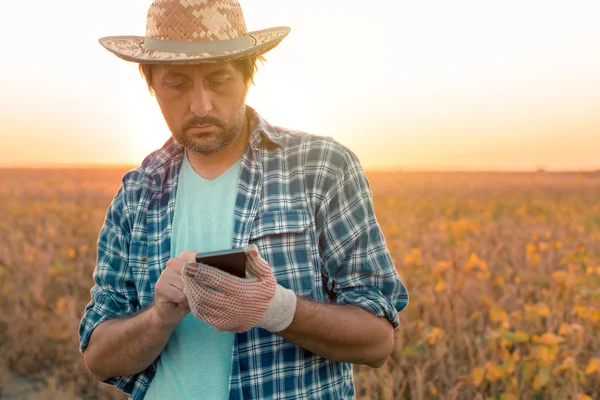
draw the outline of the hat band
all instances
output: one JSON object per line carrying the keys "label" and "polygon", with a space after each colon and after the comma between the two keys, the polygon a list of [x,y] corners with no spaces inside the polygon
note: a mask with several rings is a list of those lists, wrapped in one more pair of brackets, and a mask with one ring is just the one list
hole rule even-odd
{"label": "hat band", "polygon": [[170,53],[189,53],[193,54],[206,53],[226,52],[244,50],[253,46],[257,42],[250,36],[246,35],[238,38],[215,41],[183,41],[163,40],[146,37],[143,46],[146,50]]}

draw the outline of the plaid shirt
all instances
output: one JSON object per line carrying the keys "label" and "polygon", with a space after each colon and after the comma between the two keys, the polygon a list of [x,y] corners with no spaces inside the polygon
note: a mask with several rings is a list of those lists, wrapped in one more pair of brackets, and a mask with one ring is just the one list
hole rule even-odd
{"label": "plaid shirt", "polygon": [[[255,243],[263,257],[268,261],[279,284],[294,291],[298,296],[342,304],[352,304],[389,319],[395,328],[399,326],[398,313],[408,304],[408,293],[395,269],[373,209],[370,188],[358,159],[351,151],[330,138],[287,130],[269,125],[252,108],[246,107],[250,123],[250,140],[242,159],[239,187],[235,208],[234,247]],[[176,189],[183,148],[171,137],[162,148],[149,155],[140,166],[124,175],[121,186],[108,210],[99,236],[97,265],[93,275],[95,282],[80,325],[80,351],[84,351],[95,328],[105,320],[138,312],[153,303],[154,287],[169,258]],[[328,360],[263,329],[255,328],[235,336],[229,388],[231,399],[354,399],[352,364]],[[138,375],[110,378],[106,382],[131,395],[132,400],[142,400],[156,369],[156,362]]]}

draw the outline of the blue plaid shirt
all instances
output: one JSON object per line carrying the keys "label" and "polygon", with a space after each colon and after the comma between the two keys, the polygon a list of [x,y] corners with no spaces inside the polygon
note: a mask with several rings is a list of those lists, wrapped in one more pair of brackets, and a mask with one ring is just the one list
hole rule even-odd
{"label": "blue plaid shirt", "polygon": [[[358,159],[350,150],[330,138],[288,130],[270,125],[251,108],[246,107],[250,123],[250,141],[242,157],[239,187],[235,209],[234,248],[256,243],[263,257],[268,261],[279,284],[294,291],[299,296],[327,302],[356,305],[390,320],[395,328],[399,326],[398,313],[408,304],[408,293],[395,269],[373,209],[370,188]],[[138,312],[153,303],[154,287],[169,258],[176,189],[183,148],[171,137],[162,148],[149,155],[138,168],[125,173],[121,186],[109,208],[99,236],[97,265],[93,275],[95,282],[80,325],[80,351],[84,351],[95,328],[104,321]],[[352,364],[332,361],[299,347],[276,334],[258,328],[236,335],[229,387],[231,399],[354,399]],[[110,378],[106,382],[131,395],[132,400],[142,400],[156,369],[156,362],[138,375]]]}

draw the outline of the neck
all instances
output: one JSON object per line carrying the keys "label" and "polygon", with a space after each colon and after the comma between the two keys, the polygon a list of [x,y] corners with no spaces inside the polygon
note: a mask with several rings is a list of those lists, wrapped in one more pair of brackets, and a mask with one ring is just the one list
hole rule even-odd
{"label": "neck", "polygon": [[249,124],[246,117],[242,131],[235,141],[216,154],[208,156],[195,154],[185,149],[189,162],[196,173],[207,180],[213,180],[229,169],[242,155],[249,140]]}

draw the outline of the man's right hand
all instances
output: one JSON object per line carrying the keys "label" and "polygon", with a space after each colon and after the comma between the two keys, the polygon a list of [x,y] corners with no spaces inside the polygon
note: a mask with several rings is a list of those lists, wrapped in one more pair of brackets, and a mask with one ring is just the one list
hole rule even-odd
{"label": "man's right hand", "polygon": [[97,379],[101,381],[117,376],[129,376],[140,373],[150,366],[160,355],[175,328],[179,323],[190,311],[186,297],[183,291],[184,284],[181,275],[185,261],[175,258],[168,261],[155,286],[154,304],[141,312],[124,318],[113,318],[99,324],[92,334],[87,348],[84,353],[84,360],[87,366]]}
{"label": "man's right hand", "polygon": [[183,291],[184,285],[181,275],[185,262],[178,258],[173,258],[168,261],[155,286],[154,301],[154,312],[157,322],[161,325],[174,328],[190,311],[187,299]]}

